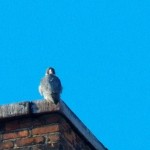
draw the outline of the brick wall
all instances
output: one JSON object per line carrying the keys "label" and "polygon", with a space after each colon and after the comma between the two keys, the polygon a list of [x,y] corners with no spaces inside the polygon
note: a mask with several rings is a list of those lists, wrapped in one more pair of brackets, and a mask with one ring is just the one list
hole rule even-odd
{"label": "brick wall", "polygon": [[1,122],[0,135],[0,150],[9,149],[15,149],[20,150],[18,149],[33,150],[41,149],[45,150],[47,149],[56,150],[58,149],[63,150],[92,150],[89,145],[84,139],[80,137],[76,131],[76,129],[73,129],[72,125],[60,114],[55,113],[57,114],[49,114],[31,117],[23,118],[17,118],[14,120],[5,121]]}
{"label": "brick wall", "polygon": [[62,102],[58,106],[46,103],[45,101],[38,101],[36,102],[27,102],[11,105],[4,106],[0,106],[0,150],[15,150],[13,149],[20,150],[107,150],[94,136],[67,106]]}

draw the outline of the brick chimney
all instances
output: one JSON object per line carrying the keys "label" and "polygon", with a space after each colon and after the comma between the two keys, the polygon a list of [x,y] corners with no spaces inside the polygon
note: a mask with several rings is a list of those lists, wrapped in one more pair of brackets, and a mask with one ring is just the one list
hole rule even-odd
{"label": "brick chimney", "polygon": [[55,105],[47,102],[43,100],[43,101],[24,102],[0,106],[0,150],[15,150],[13,149],[20,150],[107,150],[102,143],[96,139],[96,138],[87,128],[77,117],[68,107],[62,100],[58,105]]}

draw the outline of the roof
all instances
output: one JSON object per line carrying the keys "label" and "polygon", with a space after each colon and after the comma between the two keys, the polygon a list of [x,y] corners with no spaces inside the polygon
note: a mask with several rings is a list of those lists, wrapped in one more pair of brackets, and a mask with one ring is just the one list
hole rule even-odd
{"label": "roof", "polygon": [[80,133],[81,135],[85,137],[85,138],[92,146],[98,150],[106,150],[106,149],[103,145],[89,130],[80,120],[69,108],[66,104],[62,101],[57,105],[50,103],[44,100],[36,100],[38,101],[34,101],[28,102],[30,101],[24,102],[16,103],[5,105],[0,106],[0,121],[8,119],[10,119],[22,116],[28,116],[41,114],[48,113],[52,113],[56,112],[61,114],[69,120],[73,125]]}

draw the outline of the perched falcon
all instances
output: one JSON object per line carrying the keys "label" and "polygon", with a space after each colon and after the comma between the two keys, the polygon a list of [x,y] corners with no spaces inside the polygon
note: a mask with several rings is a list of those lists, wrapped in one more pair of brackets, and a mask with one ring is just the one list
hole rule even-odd
{"label": "perched falcon", "polygon": [[55,75],[55,71],[54,68],[51,67],[46,70],[45,78],[44,76],[40,83],[39,88],[39,90],[40,94],[44,96],[44,99],[50,102],[52,102],[56,104],[60,101],[60,95],[62,91],[62,86],[59,78]]}

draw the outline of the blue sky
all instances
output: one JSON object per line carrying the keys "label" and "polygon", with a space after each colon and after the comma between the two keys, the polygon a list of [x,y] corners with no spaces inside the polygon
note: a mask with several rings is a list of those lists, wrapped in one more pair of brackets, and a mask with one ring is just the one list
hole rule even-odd
{"label": "blue sky", "polygon": [[1,70],[0,77],[0,104],[6,104],[29,100],[43,99],[38,92],[38,86],[41,79],[44,75],[47,67],[52,66],[56,69],[57,74],[61,80],[63,85],[63,89],[62,98],[84,123],[105,146],[112,150],[148,150],[150,146],[150,76],[150,1],[146,0],[75,0],[50,0],[38,1],[32,0],[29,1],[25,0],[0,0],[0,66]]}

